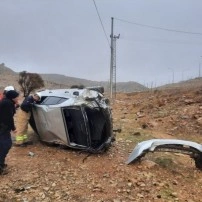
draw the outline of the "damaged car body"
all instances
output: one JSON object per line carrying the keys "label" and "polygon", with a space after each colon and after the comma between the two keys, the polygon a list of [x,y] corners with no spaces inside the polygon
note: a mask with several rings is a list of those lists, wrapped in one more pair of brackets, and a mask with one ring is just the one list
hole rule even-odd
{"label": "damaged car body", "polygon": [[98,88],[87,88],[81,89],[76,88],[72,89],[64,89],[46,90],[37,92],[41,98],[39,102],[33,106],[31,119],[30,120],[30,124],[36,133],[38,134],[41,141],[46,143],[57,144],[94,153],[96,153],[104,150],[110,146],[113,138],[111,109],[110,110],[109,101],[102,95],[102,89]]}
{"label": "damaged car body", "polygon": [[183,140],[173,139],[150,139],[152,140],[143,141],[137,144],[136,146],[130,155],[126,163],[129,164],[133,162],[137,162],[138,161],[149,152],[159,151],[162,152],[168,152],[181,153],[189,155],[190,157],[194,159],[196,167],[201,170],[202,170],[202,145],[195,142]]}

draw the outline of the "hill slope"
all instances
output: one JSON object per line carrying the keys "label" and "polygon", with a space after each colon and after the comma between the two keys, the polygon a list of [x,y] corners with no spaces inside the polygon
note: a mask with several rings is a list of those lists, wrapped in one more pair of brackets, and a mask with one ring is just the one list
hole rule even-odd
{"label": "hill slope", "polygon": [[15,75],[16,73],[11,69],[7,67],[6,67],[4,63],[1,63],[0,66],[0,74],[3,75]]}

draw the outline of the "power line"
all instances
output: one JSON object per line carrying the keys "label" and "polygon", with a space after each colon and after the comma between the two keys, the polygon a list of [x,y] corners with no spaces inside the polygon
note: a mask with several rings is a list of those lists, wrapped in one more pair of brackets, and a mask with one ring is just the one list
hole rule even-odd
{"label": "power line", "polygon": [[133,24],[139,26],[146,27],[154,29],[162,30],[165,31],[174,32],[186,34],[198,35],[202,35],[202,33],[198,32],[191,32],[179,30],[165,28],[161,27],[148,25],[134,22],[128,21],[123,19],[115,18],[113,18],[119,21],[125,22],[126,23]]}
{"label": "power line", "polygon": [[96,8],[97,14],[98,16],[103,30],[109,46],[110,48],[110,43],[108,38],[104,27],[99,13],[98,10],[97,6],[96,5],[95,0],[93,0],[95,8]]}

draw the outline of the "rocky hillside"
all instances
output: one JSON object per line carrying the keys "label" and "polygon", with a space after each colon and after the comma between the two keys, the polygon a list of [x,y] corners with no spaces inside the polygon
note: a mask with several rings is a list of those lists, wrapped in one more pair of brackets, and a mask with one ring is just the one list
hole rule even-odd
{"label": "rocky hillside", "polygon": [[11,69],[7,67],[6,67],[4,63],[1,63],[0,66],[0,75],[16,75],[16,73]]}
{"label": "rocky hillside", "polygon": [[173,89],[171,88],[178,89],[183,89],[181,88],[190,89],[197,88],[201,86],[202,81],[202,77],[198,77],[198,78],[188,80],[179,82],[178,83],[168,84],[155,88],[158,89]]}
{"label": "rocky hillside", "polygon": [[17,80],[18,78],[18,74],[11,69],[7,67],[6,67],[4,63],[3,63],[1,64],[0,65],[0,90],[3,90],[5,86],[12,85],[16,87],[16,89],[19,89],[18,86],[19,88]]}

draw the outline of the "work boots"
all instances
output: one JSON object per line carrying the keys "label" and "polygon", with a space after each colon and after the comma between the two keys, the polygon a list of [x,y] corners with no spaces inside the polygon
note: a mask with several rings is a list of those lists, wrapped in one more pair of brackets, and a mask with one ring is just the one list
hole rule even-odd
{"label": "work boots", "polygon": [[7,164],[0,164],[0,175],[4,175],[8,174],[8,172],[6,168],[7,168]]}

